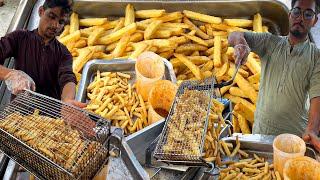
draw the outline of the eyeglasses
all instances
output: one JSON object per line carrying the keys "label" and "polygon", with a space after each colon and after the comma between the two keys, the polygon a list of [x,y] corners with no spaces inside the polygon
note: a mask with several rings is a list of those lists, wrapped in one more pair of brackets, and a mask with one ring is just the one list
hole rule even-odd
{"label": "eyeglasses", "polygon": [[314,11],[310,9],[307,9],[303,11],[300,9],[302,8],[296,7],[291,10],[291,15],[295,18],[296,18],[300,17],[303,12],[303,19],[306,20],[312,20],[316,13]]}

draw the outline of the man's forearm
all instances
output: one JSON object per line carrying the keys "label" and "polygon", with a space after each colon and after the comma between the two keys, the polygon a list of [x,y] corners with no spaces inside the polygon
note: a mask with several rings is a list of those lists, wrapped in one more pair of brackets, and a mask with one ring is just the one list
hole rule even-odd
{"label": "man's forearm", "polygon": [[69,82],[64,86],[61,96],[61,100],[63,101],[70,100],[74,100],[75,98],[76,84],[73,82]]}
{"label": "man's forearm", "polygon": [[7,68],[1,65],[0,66],[0,80],[4,80],[7,74],[13,70],[8,68]]}
{"label": "man's forearm", "polygon": [[309,116],[307,129],[314,132],[317,136],[319,134],[320,124],[320,110],[319,112],[320,104],[320,97],[315,97],[310,100],[310,105]]}
{"label": "man's forearm", "polygon": [[242,44],[248,46],[248,45],[245,38],[244,37],[244,33],[242,32],[233,32],[229,35],[228,40],[228,44],[232,46],[232,47],[238,44]]}

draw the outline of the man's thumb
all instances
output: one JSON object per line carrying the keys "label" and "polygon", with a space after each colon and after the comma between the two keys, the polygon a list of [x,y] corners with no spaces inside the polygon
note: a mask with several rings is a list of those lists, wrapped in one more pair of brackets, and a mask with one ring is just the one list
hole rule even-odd
{"label": "man's thumb", "polygon": [[311,139],[310,135],[308,134],[304,134],[303,137],[302,137],[305,142],[309,142]]}

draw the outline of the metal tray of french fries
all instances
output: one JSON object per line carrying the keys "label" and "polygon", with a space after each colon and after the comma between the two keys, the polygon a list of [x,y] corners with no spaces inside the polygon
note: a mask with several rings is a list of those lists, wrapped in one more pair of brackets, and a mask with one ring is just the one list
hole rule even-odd
{"label": "metal tray of french fries", "polygon": [[30,91],[25,91],[20,94],[3,109],[0,113],[0,149],[8,156],[37,177],[41,179],[88,179],[92,178],[106,161],[108,156],[108,151],[107,142],[110,131],[110,122],[103,119],[102,118],[73,106],[66,104],[52,98]]}
{"label": "metal tray of french fries", "polygon": [[154,154],[154,156],[157,160],[174,164],[189,165],[199,166],[203,165],[207,166],[207,163],[203,159],[203,150],[205,141],[212,101],[212,98],[216,98],[215,91],[215,81],[212,77],[203,81],[185,81],[180,85],[175,98],[168,115]]}
{"label": "metal tray of french fries", "polygon": [[154,0],[147,0],[149,1],[141,0],[125,1],[113,0],[109,1],[93,0],[74,0],[73,10],[83,17],[106,17],[111,18],[124,16],[127,3],[132,4],[136,10],[155,9],[163,9],[169,12],[189,10],[210,15],[232,18],[247,18],[258,12],[262,15],[264,20],[270,28],[270,32],[278,34],[285,35],[288,33],[288,17],[287,15],[288,9],[285,4],[284,4],[279,1],[267,0],[261,1],[249,0],[239,1],[235,0],[231,1],[227,0],[215,1],[207,1],[203,0],[195,1],[190,0],[186,1],[170,0],[166,1]]}
{"label": "metal tray of french fries", "polygon": [[[136,78],[135,73],[135,60],[112,60],[108,61],[102,60],[97,60],[91,61],[85,66],[77,95],[77,100],[84,102],[89,102],[87,108],[98,108],[96,109],[89,109],[93,112],[107,119],[111,120],[113,126],[122,127],[124,130],[126,135],[135,133],[150,125],[149,123],[148,116],[141,118],[141,114],[148,111],[148,102],[141,99],[139,97],[134,86]],[[102,96],[103,103],[100,105],[97,104],[98,98],[91,97],[94,93],[96,88],[89,90],[96,81],[97,83],[96,77],[101,75],[101,81],[105,81],[108,77],[103,75],[107,73],[110,75],[116,75],[116,77],[111,78],[108,82],[115,80],[120,80],[121,83],[106,84],[100,89],[118,87],[112,92],[110,90]],[[165,72],[163,78],[172,82],[175,83],[176,79],[171,64],[167,60],[163,59],[165,66]],[[114,100],[108,103],[113,107],[107,107],[107,105],[108,101],[103,99],[105,97],[113,98],[117,99],[120,94],[123,100],[121,103],[126,104],[132,103],[132,107],[130,106],[121,107],[111,116],[112,108],[119,107]],[[121,116],[120,112],[127,112]],[[139,107],[145,110],[138,111]],[[105,104],[105,109],[101,108]],[[126,118],[120,120],[121,117]],[[122,76],[128,77],[126,79]],[[137,98],[130,98],[130,96]],[[122,91],[117,91],[119,89]],[[117,86],[121,85],[121,87]]]}
{"label": "metal tray of french fries", "polygon": [[[232,145],[234,149],[231,151],[243,151],[237,156],[230,157],[224,154],[221,158],[221,161],[219,165],[219,172],[221,173],[215,175],[216,179],[220,176],[223,180],[227,176],[235,178],[236,175],[243,176],[251,176],[250,178],[254,177],[254,179],[263,179],[261,178],[271,179],[277,176],[278,172],[273,170],[273,143],[275,136],[268,135],[254,134],[245,134],[235,133],[230,137],[226,137],[221,140],[226,144]],[[305,155],[310,157],[317,160],[318,155],[316,151],[310,147],[307,146],[306,150]],[[235,168],[239,168],[242,173],[238,172],[234,172]],[[239,142],[240,146],[236,146]],[[202,178],[195,178],[198,179],[204,179]]]}
{"label": "metal tray of french fries", "polygon": [[[221,158],[212,172],[207,168],[202,167],[202,168],[198,170],[196,174],[192,179],[196,180],[219,179],[281,179],[280,174],[274,170],[273,159],[273,148],[272,146],[275,136],[256,134],[244,134],[236,133],[229,137],[225,137],[220,140],[227,146],[221,148],[220,152],[224,152],[225,154],[220,154]],[[307,146],[305,155],[312,158],[317,159],[318,154],[310,147]],[[233,155],[227,155],[226,149],[227,147],[231,154],[235,154]]]}
{"label": "metal tray of french fries", "polygon": [[[267,160],[271,160],[269,161],[272,162],[273,154],[273,142],[276,136],[257,134],[247,134],[235,133],[230,137],[226,137],[222,139],[224,141],[236,145],[236,137],[238,137],[240,142],[241,146],[240,145],[241,150],[247,151],[247,152],[252,154],[254,153],[263,157],[266,157]],[[314,159],[318,159],[319,154],[312,148],[307,145],[306,151],[305,155],[310,157]],[[224,160],[226,161],[233,160],[225,156]]]}
{"label": "metal tray of french fries", "polygon": [[[86,89],[90,83],[91,82],[92,82],[98,70],[101,72],[120,72],[125,73],[131,75],[131,78],[129,82],[135,83],[135,62],[137,62],[133,60],[129,60],[125,59],[126,60],[112,60],[108,61],[102,60],[93,60],[87,63],[84,68],[83,71],[84,76],[82,76],[77,93],[76,99],[79,101],[83,102],[87,102],[88,100],[87,95],[87,91]],[[176,84],[176,79],[172,66],[170,62],[164,59],[165,69],[164,79],[171,81]]]}

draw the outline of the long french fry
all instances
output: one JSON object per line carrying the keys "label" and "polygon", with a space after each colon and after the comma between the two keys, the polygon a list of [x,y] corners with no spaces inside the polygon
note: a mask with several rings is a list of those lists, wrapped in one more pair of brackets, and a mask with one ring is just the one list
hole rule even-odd
{"label": "long french fry", "polygon": [[223,67],[217,68],[215,70],[215,75],[216,77],[220,77],[224,75],[228,72],[229,68],[229,61],[227,61],[221,66]]}
{"label": "long french fry", "polygon": [[262,18],[260,14],[258,12],[255,16],[254,14],[253,26],[253,30],[256,32],[263,32],[262,25]]}
{"label": "long french fry", "polygon": [[145,49],[149,46],[145,43],[138,43],[134,45],[134,51],[130,56],[130,58],[134,58],[133,59],[138,57],[141,53],[145,51]]}
{"label": "long french fry", "polygon": [[104,31],[104,29],[102,28],[98,28],[96,29],[89,35],[88,40],[88,45],[91,46],[96,45],[97,40],[98,40]]}
{"label": "long french fry", "polygon": [[84,19],[80,19],[79,24],[81,25],[79,26],[84,26],[88,27],[93,26],[99,26],[105,24],[107,22],[107,18],[88,18]]}
{"label": "long french fry", "polygon": [[[169,30],[159,30],[155,32],[151,37],[151,39],[154,38],[166,39],[171,37],[172,36],[172,32]],[[164,52],[163,50],[162,52]]]}
{"label": "long french fry", "polygon": [[238,120],[241,131],[243,134],[251,134],[251,131],[248,124],[246,119],[241,115],[237,113],[236,113]]}
{"label": "long french fry", "polygon": [[230,157],[234,157],[238,152],[240,148],[240,142],[238,140],[238,136],[236,137],[237,141],[237,144],[235,148],[233,150],[230,156]]}
{"label": "long french fry", "polygon": [[84,39],[80,39],[74,44],[74,48],[83,48],[87,46],[87,41]]}
{"label": "long french fry", "polygon": [[227,156],[230,157],[231,155],[231,153],[227,145],[224,141],[220,141],[221,143],[222,148],[223,147],[225,153],[226,151]]}
{"label": "long french fry", "polygon": [[180,60],[184,65],[188,67],[195,76],[196,78],[200,80],[202,77],[201,72],[199,68],[199,67],[194,64],[185,56],[184,55],[175,53],[174,56]]}
{"label": "long french fry", "polygon": [[59,39],[63,38],[64,37],[70,33],[70,25],[66,25],[64,28],[63,32],[59,35]]}
{"label": "long french fry", "polygon": [[76,72],[80,72],[81,68],[82,69],[86,62],[88,62],[94,53],[94,51],[91,51],[91,50],[87,48],[83,48],[80,52],[78,57],[73,61],[73,71]]}
{"label": "long french fry", "polygon": [[71,34],[79,30],[79,21],[78,14],[74,13],[72,13],[70,19],[70,34]]}
{"label": "long french fry", "polygon": [[203,40],[202,39],[195,36],[190,35],[186,34],[182,34],[185,36],[189,39],[201,45],[208,46],[208,43]]}
{"label": "long french fry", "polygon": [[203,51],[207,50],[207,47],[199,44],[188,43],[177,47],[175,51],[177,53],[181,53],[187,51]]}
{"label": "long french fry", "polygon": [[228,25],[230,26],[245,27],[252,27],[253,23],[253,21],[252,20],[242,19],[224,19],[223,22]]}
{"label": "long french fry", "polygon": [[140,10],[135,12],[136,19],[137,18],[145,18],[143,19],[151,18],[155,18],[163,16],[165,14],[165,10],[161,9],[162,10],[151,9],[149,10]]}
{"label": "long french fry", "polygon": [[255,60],[254,55],[253,53],[250,53],[247,59],[246,65],[253,74],[256,74],[261,72],[261,67],[259,63]]}
{"label": "long french fry", "polygon": [[253,124],[254,120],[254,112],[249,108],[240,102],[241,103],[236,104],[235,108],[233,109],[236,111],[240,114],[252,124]]}
{"label": "long french fry", "polygon": [[109,44],[118,40],[125,34],[130,34],[134,33],[137,27],[136,23],[133,23],[121,29],[106,36],[100,38],[99,43],[102,44],[108,45]]}
{"label": "long french fry", "polygon": [[121,57],[123,54],[130,39],[130,35],[126,34],[120,39],[121,40],[117,43],[116,47],[112,53],[113,57]]}
{"label": "long french fry", "polygon": [[[244,78],[243,77],[242,75],[238,74],[237,74],[235,78],[235,81],[239,87],[252,102],[256,102],[257,98],[257,93],[250,83]],[[235,71],[234,67],[230,68],[229,67],[228,75],[231,76],[233,75]]]}
{"label": "long french fry", "polygon": [[243,98],[247,98],[247,96],[245,94],[240,88],[236,87],[232,87],[229,89],[229,93],[234,96],[242,97]]}
{"label": "long french fry", "polygon": [[232,115],[232,121],[233,129],[234,133],[239,133],[242,131],[240,129],[238,120],[236,116],[234,115]]}
{"label": "long french fry", "polygon": [[78,30],[74,32],[69,34],[70,35],[67,35],[64,37],[60,39],[59,38],[59,42],[65,45],[70,42],[75,42],[79,40],[81,36],[81,34],[79,30]]}
{"label": "long french fry", "polygon": [[222,19],[221,18],[207,15],[191,11],[185,10],[183,12],[185,16],[186,16],[191,19],[198,20],[204,22],[215,24],[218,24],[222,22]]}
{"label": "long french fry", "polygon": [[188,25],[189,25],[192,30],[196,30],[196,34],[203,39],[208,39],[210,38],[209,35],[208,35],[201,30],[188,19],[189,18],[184,17],[183,20],[184,23]]}
{"label": "long french fry", "polygon": [[216,67],[220,67],[222,65],[221,56],[221,37],[219,36],[215,36],[214,41],[214,66]]}
{"label": "long french fry", "polygon": [[149,39],[151,38],[153,34],[157,31],[157,29],[161,26],[162,22],[161,20],[155,20],[149,24],[146,29],[144,33],[144,39],[148,40]]}
{"label": "long french fry", "polygon": [[126,7],[125,15],[124,26],[127,26],[135,22],[135,16],[134,7],[130,4],[129,3]]}
{"label": "long french fry", "polygon": [[252,84],[254,84],[259,83],[260,79],[260,73],[257,73],[253,75],[249,77],[248,76],[248,81]]}
{"label": "long french fry", "polygon": [[155,19],[160,20],[163,22],[167,22],[172,21],[179,19],[181,19],[183,16],[181,12],[172,12],[174,13],[169,13],[162,16],[158,18]]}

